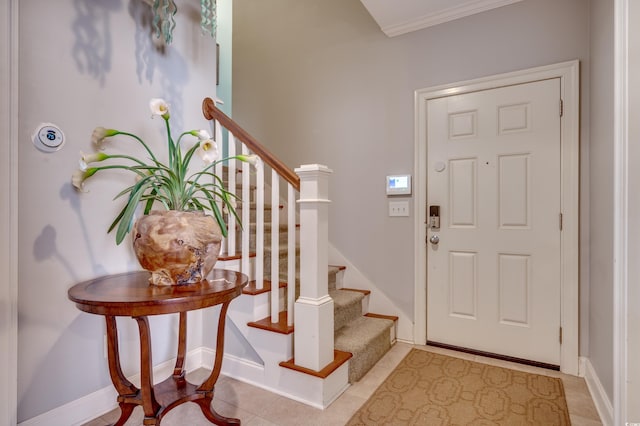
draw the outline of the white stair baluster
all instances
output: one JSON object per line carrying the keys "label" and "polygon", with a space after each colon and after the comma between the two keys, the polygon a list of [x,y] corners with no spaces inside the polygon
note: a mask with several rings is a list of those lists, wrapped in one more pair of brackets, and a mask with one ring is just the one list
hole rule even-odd
{"label": "white stair baluster", "polygon": [[261,160],[256,165],[256,241],[255,274],[256,286],[257,289],[262,289],[264,286],[263,279],[264,281],[264,188],[264,168]]}
{"label": "white stair baluster", "polygon": [[296,281],[296,209],[295,188],[288,182],[287,215],[287,220],[288,232],[287,236],[288,240],[287,259],[288,264],[287,275],[287,280],[288,284],[287,291],[287,326],[293,326],[294,316],[294,305]]}
{"label": "white stair baluster", "polygon": [[[242,164],[242,223],[244,229],[242,233],[242,260],[241,271],[251,279],[253,279],[254,275],[250,269],[250,252],[249,252],[251,228],[250,219],[250,165],[244,161]],[[249,155],[249,149],[242,143],[242,155]]]}
{"label": "white stair baluster", "polygon": [[[214,131],[214,140],[217,145],[218,151],[221,155],[224,151],[222,132],[222,127],[220,123],[216,120]],[[215,169],[214,173],[222,179],[224,180],[224,171],[222,162],[215,165]],[[223,239],[221,246],[221,253],[228,253],[227,246],[227,240]],[[222,213],[223,202],[220,200],[215,202]]]}
{"label": "white stair baluster", "polygon": [[276,324],[279,320],[280,305],[279,290],[279,177],[276,171],[272,169],[271,180],[271,202],[272,206],[271,223],[271,322]]}
{"label": "white stair baluster", "polygon": [[[236,234],[237,222],[234,214],[229,214],[228,223],[227,253],[232,256],[236,254]],[[236,195],[237,188],[236,187],[236,160],[232,158],[228,162],[227,168],[228,170],[228,189],[232,194]],[[236,142],[233,134],[229,132],[228,137],[228,157],[234,157],[236,154]],[[235,198],[231,200],[233,206],[237,206]]]}

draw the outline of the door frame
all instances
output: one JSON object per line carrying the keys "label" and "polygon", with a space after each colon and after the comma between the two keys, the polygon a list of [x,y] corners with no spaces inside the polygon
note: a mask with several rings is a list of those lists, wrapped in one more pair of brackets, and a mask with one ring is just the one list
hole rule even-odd
{"label": "door frame", "polygon": [[17,361],[18,307],[17,212],[18,188],[17,184],[18,108],[18,0],[0,0],[1,18],[3,33],[0,50],[0,83],[3,93],[10,94],[2,99],[0,106],[0,128],[10,141],[0,147],[0,198],[0,235],[7,236],[0,245],[0,270],[4,271],[0,286],[0,304],[5,306],[0,310],[2,329],[0,329],[0,347],[8,349],[0,352],[0,362],[2,366],[0,370],[0,424],[15,425],[17,421]]}
{"label": "door frame", "polygon": [[438,98],[553,78],[560,78],[561,97],[563,101],[563,118],[561,122],[561,209],[563,216],[563,226],[561,234],[561,308],[560,317],[563,341],[561,346],[560,365],[561,372],[578,376],[579,370],[579,166],[579,60],[566,62],[501,74],[460,82],[416,90],[414,97],[415,127],[414,168],[416,176],[414,181],[416,198],[414,205],[415,230],[414,249],[414,297],[414,343],[425,344],[427,336],[427,264],[426,224],[427,196],[427,130],[426,117],[428,100]]}

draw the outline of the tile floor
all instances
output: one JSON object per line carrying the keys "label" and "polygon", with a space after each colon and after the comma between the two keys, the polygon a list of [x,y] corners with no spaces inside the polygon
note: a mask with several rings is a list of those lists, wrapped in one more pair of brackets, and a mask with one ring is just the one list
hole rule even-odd
{"label": "tile floor", "polygon": [[[363,379],[353,385],[325,410],[319,410],[261,389],[221,375],[216,386],[216,394],[214,398],[214,406],[217,412],[225,416],[239,418],[244,426],[283,426],[344,425],[409,351],[414,346],[398,342],[367,374]],[[602,425],[584,379],[552,371],[438,348],[426,347],[431,351],[509,368],[558,377],[563,380],[572,426],[583,426]],[[163,419],[162,426],[210,426],[209,422],[203,417],[198,406],[189,402],[170,411]],[[119,418],[119,408],[87,423],[82,426],[103,426],[112,424]],[[141,408],[137,407],[125,426],[142,426],[143,416]],[[196,383],[202,380],[208,372],[204,370],[198,370],[188,375],[191,381]]]}

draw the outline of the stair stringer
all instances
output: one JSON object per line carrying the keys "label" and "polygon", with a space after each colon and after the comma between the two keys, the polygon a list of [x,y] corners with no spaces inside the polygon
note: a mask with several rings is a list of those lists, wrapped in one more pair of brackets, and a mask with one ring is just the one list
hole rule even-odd
{"label": "stair stringer", "polygon": [[[293,333],[286,334],[250,327],[248,323],[268,316],[271,292],[255,295],[242,294],[232,301],[227,312],[227,327],[231,321],[244,338],[246,344],[260,357],[262,364],[258,363],[251,359],[243,357],[240,353],[225,353],[222,368],[222,374],[317,408],[325,409],[349,387],[348,376],[349,361],[343,364],[326,377],[319,377],[282,367],[280,363],[293,358]],[[203,348],[203,365],[212,365],[216,349]],[[236,270],[240,265],[234,265],[234,261],[226,261],[222,267]],[[285,289],[280,289],[281,298]]]}

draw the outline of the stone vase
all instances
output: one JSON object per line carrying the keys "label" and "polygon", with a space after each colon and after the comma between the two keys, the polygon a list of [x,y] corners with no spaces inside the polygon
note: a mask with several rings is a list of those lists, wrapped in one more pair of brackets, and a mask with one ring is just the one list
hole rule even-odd
{"label": "stone vase", "polygon": [[147,215],[140,217],[134,224],[132,232],[134,250],[140,264],[147,271],[151,272],[150,283],[158,286],[190,284],[199,282],[206,278],[213,268],[217,261],[221,246],[222,236],[220,228],[214,217],[199,211],[170,211],[152,211]]}

